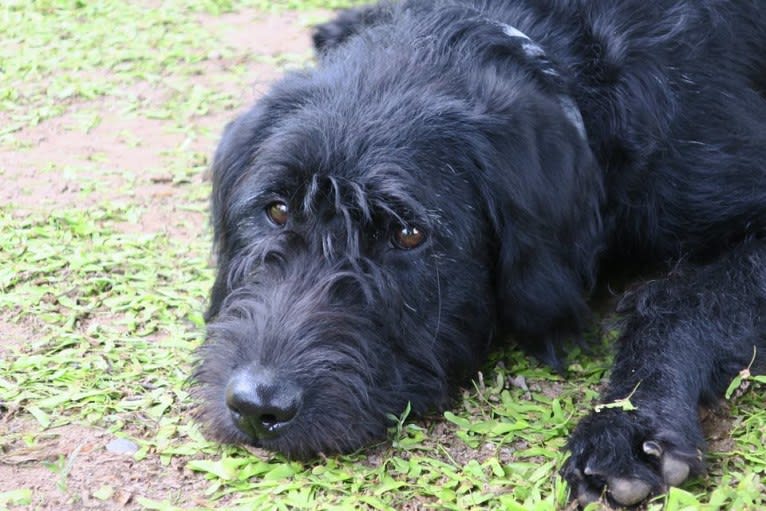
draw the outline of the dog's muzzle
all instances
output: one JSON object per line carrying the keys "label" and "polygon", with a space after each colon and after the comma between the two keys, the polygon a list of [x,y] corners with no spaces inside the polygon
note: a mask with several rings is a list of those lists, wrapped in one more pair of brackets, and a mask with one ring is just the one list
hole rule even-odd
{"label": "dog's muzzle", "polygon": [[280,378],[276,372],[267,368],[249,365],[236,371],[230,379],[225,390],[225,399],[235,424],[240,431],[252,439],[262,440],[274,438],[279,435],[298,414],[302,403],[302,391],[297,385],[285,379]]}

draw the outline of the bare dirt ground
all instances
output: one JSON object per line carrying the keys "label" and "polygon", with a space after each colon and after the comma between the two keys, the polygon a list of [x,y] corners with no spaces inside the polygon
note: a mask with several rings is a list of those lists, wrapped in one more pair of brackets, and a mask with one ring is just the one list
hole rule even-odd
{"label": "bare dirt ground", "polygon": [[[210,135],[186,141],[183,134],[170,129],[167,121],[121,115],[107,99],[72,105],[64,115],[21,130],[16,136],[29,148],[19,151],[0,150],[0,169],[4,169],[0,198],[1,203],[14,205],[13,215],[91,205],[108,200],[143,206],[143,213],[137,222],[125,222],[121,227],[126,232],[163,233],[180,241],[193,238],[208,226],[204,212],[181,211],[187,190],[174,184],[168,168],[172,166],[168,150],[183,145],[187,152],[211,155],[219,132],[236,112],[218,112],[197,117],[195,130]],[[139,497],[173,501],[187,507],[210,505],[203,494],[208,482],[172,461],[166,466],[154,455],[137,462],[131,454],[110,453],[105,446],[116,437],[91,426],[72,424],[46,431],[28,444],[20,439],[0,449],[0,492],[22,487],[33,490],[31,509],[88,509],[141,508]],[[218,33],[226,44],[263,55],[304,54],[310,50],[308,31],[299,20],[307,14],[285,13],[269,15],[246,10],[219,16],[200,16],[200,23]],[[242,76],[223,83],[239,98],[239,109],[249,105],[282,71],[272,62],[255,62]],[[6,356],[9,346],[32,342],[42,333],[33,318],[14,323],[0,316],[0,357]],[[24,431],[37,429],[35,422],[9,412],[0,401],[0,437],[21,437]],[[141,84],[125,92],[149,103],[163,103],[162,94],[147,84]],[[222,75],[232,62],[211,59],[208,72],[192,79],[204,85],[212,75]],[[98,188],[87,193],[81,184],[97,177]],[[81,127],[90,118],[100,119],[90,130]],[[204,172],[191,177],[192,185],[206,179]],[[0,113],[0,125],[7,123]]]}
{"label": "bare dirt ground", "polygon": [[[158,458],[149,457],[137,463],[130,453],[109,453],[105,446],[115,438],[107,432],[83,425],[68,425],[60,428],[54,428],[39,436],[33,446],[17,445],[5,454],[0,465],[0,478],[6,486],[32,488],[34,509],[94,509],[135,508],[138,504],[137,498],[142,496],[181,501],[188,505],[205,505],[206,501],[201,497],[206,487],[205,481],[172,462],[165,467]],[[21,419],[1,426],[5,435],[20,429],[34,429],[35,425]]]}

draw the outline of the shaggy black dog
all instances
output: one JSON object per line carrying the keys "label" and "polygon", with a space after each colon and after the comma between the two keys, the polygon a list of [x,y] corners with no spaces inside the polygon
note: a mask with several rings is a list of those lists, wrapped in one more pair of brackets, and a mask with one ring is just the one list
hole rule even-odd
{"label": "shaggy black dog", "polygon": [[571,456],[562,471],[582,504],[599,497],[604,489],[611,500],[630,506],[700,470],[703,442],[697,407],[717,399],[735,374],[753,362],[752,370],[764,370],[766,339],[766,2],[707,0],[514,0],[488,2],[423,0],[351,10],[314,33],[321,60],[317,68],[288,75],[261,100],[227,127],[214,160],[213,216],[218,269],[208,314],[209,328],[195,376],[210,431],[221,441],[250,442],[299,458],[356,449],[385,436],[389,414],[399,415],[409,402],[415,415],[448,407],[452,390],[479,369],[493,342],[512,336],[521,346],[558,368],[567,342],[578,339],[589,320],[588,297],[596,281],[609,277],[609,268],[665,268],[664,276],[632,291],[620,304],[627,318],[604,402],[630,397],[635,411],[610,406],[585,418],[568,442]]}

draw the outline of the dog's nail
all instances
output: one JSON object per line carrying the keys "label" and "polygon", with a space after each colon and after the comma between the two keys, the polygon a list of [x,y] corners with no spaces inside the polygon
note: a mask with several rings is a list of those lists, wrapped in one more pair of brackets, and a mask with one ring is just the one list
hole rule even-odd
{"label": "dog's nail", "polygon": [[585,483],[581,483],[578,487],[577,492],[577,501],[580,506],[584,507],[599,500],[600,494],[592,489]]}
{"label": "dog's nail", "polygon": [[632,506],[644,500],[649,494],[651,490],[651,486],[646,482],[639,479],[611,478],[608,482],[608,490],[613,499],[618,503],[625,506]]}
{"label": "dog's nail", "polygon": [[588,464],[584,469],[584,471],[585,475],[590,476],[599,476],[603,475],[602,471],[601,471],[590,464]]}
{"label": "dog's nail", "polygon": [[654,441],[647,441],[643,443],[643,451],[647,454],[659,458],[662,456],[663,452],[662,446],[658,443]]}
{"label": "dog's nail", "polygon": [[584,478],[582,471],[578,468],[574,467],[576,468],[572,468],[569,472],[569,476],[573,478],[574,480],[578,481],[582,481]]}
{"label": "dog's nail", "polygon": [[662,465],[662,473],[664,481],[671,486],[678,486],[686,480],[690,472],[690,468],[689,464],[675,457],[667,455],[663,458]]}

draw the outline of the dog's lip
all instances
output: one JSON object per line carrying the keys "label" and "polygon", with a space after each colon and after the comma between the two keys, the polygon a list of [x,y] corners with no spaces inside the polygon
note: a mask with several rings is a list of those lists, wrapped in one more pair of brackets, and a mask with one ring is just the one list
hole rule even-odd
{"label": "dog's lip", "polygon": [[290,421],[286,422],[279,422],[272,424],[265,428],[263,428],[263,433],[266,433],[261,435],[261,438],[268,439],[273,438],[281,434],[289,425]]}
{"label": "dog's lip", "polygon": [[282,434],[285,429],[289,426],[292,420],[284,422],[275,422],[265,427],[256,425],[241,414],[235,411],[231,411],[231,416],[238,429],[244,434],[252,440],[270,440]]}

